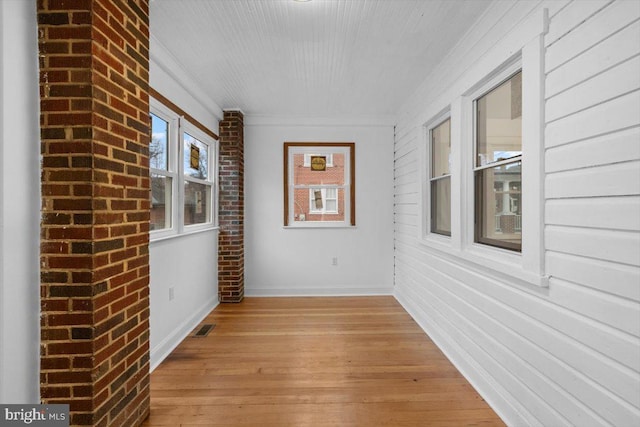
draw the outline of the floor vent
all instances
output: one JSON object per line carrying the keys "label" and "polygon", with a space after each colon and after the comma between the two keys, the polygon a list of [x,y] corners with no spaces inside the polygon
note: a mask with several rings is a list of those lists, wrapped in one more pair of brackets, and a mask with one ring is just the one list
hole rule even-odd
{"label": "floor vent", "polygon": [[197,330],[193,336],[197,338],[199,338],[206,337],[213,328],[214,330],[215,324],[204,324]]}

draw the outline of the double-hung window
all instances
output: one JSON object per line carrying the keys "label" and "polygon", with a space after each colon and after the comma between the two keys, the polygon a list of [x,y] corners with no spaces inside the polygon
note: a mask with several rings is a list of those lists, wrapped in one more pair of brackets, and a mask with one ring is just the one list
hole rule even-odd
{"label": "double-hung window", "polygon": [[529,17],[507,41],[498,44],[486,54],[487,61],[479,61],[458,79],[452,81],[447,96],[432,105],[433,115],[425,121],[424,142],[421,146],[423,166],[421,170],[421,219],[419,226],[421,241],[432,254],[452,257],[481,274],[509,277],[512,282],[525,285],[548,286],[548,278],[545,274],[544,218],[544,34],[549,27],[546,10]]}
{"label": "double-hung window", "polygon": [[213,182],[212,178],[210,161],[213,148],[211,143],[201,136],[197,137],[196,129],[188,125],[182,130],[183,152],[183,175],[184,179],[183,188],[184,199],[183,206],[183,222],[185,226],[212,223]]}
{"label": "double-hung window", "polygon": [[450,156],[451,152],[450,123],[450,119],[448,118],[436,126],[429,130],[430,160],[430,176],[429,180],[430,192],[430,231],[433,233],[451,236],[451,179]]}
{"label": "double-hung window", "polygon": [[150,231],[169,230],[174,227],[174,216],[173,212],[174,204],[173,197],[175,192],[173,187],[177,177],[177,171],[175,167],[175,147],[171,147],[170,142],[175,140],[177,133],[177,121],[172,116],[170,111],[155,109],[151,114],[151,139],[149,149],[149,162],[151,177],[151,200]]}
{"label": "double-hung window", "polygon": [[290,227],[342,227],[355,225],[355,143],[303,143],[289,142],[284,144],[284,225]]}
{"label": "double-hung window", "polygon": [[475,119],[474,145],[475,149],[474,181],[475,195],[475,241],[481,243],[521,252],[522,238],[522,216],[521,189],[523,161],[522,156],[522,72],[519,71],[474,101]]}
{"label": "double-hung window", "polygon": [[217,173],[217,142],[211,136],[167,106],[152,99],[150,119],[151,127],[151,138],[149,148],[149,159],[151,182],[151,200],[150,229],[152,238],[162,238],[195,231],[210,229],[215,227],[215,177]]}

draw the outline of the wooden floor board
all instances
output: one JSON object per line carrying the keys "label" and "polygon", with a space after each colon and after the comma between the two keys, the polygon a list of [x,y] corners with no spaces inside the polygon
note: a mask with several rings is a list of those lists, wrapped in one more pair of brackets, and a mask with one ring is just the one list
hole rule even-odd
{"label": "wooden floor board", "polygon": [[343,297],[339,298],[246,298],[241,304],[224,304],[217,307],[203,322],[217,325],[206,337],[186,339],[151,375],[151,414],[144,427],[167,426],[446,426],[500,426],[505,425],[396,301],[393,297]]}

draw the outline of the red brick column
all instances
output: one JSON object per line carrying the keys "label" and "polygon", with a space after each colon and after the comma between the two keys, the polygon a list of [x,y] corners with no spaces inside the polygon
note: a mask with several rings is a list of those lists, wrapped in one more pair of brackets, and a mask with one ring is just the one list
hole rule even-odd
{"label": "red brick column", "polygon": [[219,123],[220,140],[219,181],[219,223],[220,227],[218,261],[219,298],[221,302],[241,302],[244,296],[244,155],[243,114],[239,111],[225,111],[223,120]]}
{"label": "red brick column", "polygon": [[149,21],[147,0],[112,1],[108,0],[38,0],[40,71],[42,182],[41,266],[41,398],[44,403],[70,403],[71,425],[116,426],[137,426],[147,417],[149,409],[149,176],[148,163],[149,119],[148,78]]}

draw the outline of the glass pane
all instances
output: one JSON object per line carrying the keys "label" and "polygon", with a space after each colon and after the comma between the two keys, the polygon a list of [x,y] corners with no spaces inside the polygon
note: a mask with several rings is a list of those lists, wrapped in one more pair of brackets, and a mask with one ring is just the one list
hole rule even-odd
{"label": "glass pane", "polygon": [[211,185],[209,185],[185,181],[184,188],[185,197],[184,208],[184,224],[187,225],[207,223],[211,221],[210,212]]}
{"label": "glass pane", "polygon": [[209,177],[208,170],[208,162],[209,146],[188,134],[189,133],[184,133],[184,175],[205,180]]}
{"label": "glass pane", "polygon": [[451,147],[450,138],[450,119],[448,119],[431,130],[431,176],[432,178],[450,174],[450,151]]}
{"label": "glass pane", "polygon": [[150,230],[156,230],[163,229],[171,227],[171,196],[172,182],[171,178],[157,175],[152,175],[151,180],[151,194],[152,200],[150,218]]}
{"label": "glass pane", "polygon": [[437,180],[431,182],[431,232],[434,233],[447,235],[451,236],[451,181],[450,177]]}
{"label": "glass pane", "polygon": [[475,177],[477,214],[476,221],[476,241],[513,250],[521,250],[522,211],[521,196],[521,175],[522,163],[518,161],[509,164],[477,171]]}
{"label": "glass pane", "polygon": [[149,154],[150,168],[160,169],[167,170],[168,139],[168,129],[169,127],[168,122],[151,113],[151,140],[149,150]]}
{"label": "glass pane", "polygon": [[[294,185],[343,185],[345,182],[345,162],[347,157],[344,153],[339,153],[316,155],[307,155],[300,153],[293,155],[293,181]],[[317,158],[317,157],[324,158],[324,160],[316,160],[316,164],[312,162],[312,158]]]}
{"label": "glass pane", "polygon": [[522,155],[522,134],[521,130],[522,102],[522,75],[520,71],[508,80],[477,100],[476,106],[477,122],[477,153],[476,166],[480,166]]}
{"label": "glass pane", "polygon": [[[295,222],[312,221],[320,221],[324,222],[341,221],[345,221],[344,196],[344,189],[295,188],[293,204]],[[328,198],[327,196],[327,191],[334,193],[334,198]]]}

